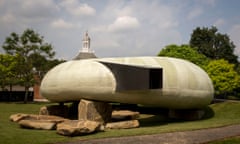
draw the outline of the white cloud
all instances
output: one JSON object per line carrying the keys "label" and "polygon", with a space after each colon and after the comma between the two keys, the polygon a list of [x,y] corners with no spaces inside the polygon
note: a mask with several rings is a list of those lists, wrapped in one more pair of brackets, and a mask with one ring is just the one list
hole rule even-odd
{"label": "white cloud", "polygon": [[22,1],[14,0],[8,1],[6,0],[2,2],[2,5],[0,5],[0,16],[5,22],[13,22],[14,18],[15,19],[14,23],[11,24],[17,24],[15,23],[16,21],[18,26],[24,25],[23,24],[26,26],[30,25],[34,23],[38,23],[42,22],[46,23],[51,19],[55,17],[58,11],[58,9],[54,2],[51,0],[44,0],[38,1],[26,0]]}
{"label": "white cloud", "polygon": [[66,9],[71,15],[78,16],[94,16],[96,12],[96,10],[92,7],[89,5],[85,3],[81,4],[83,3],[80,3],[76,0],[67,0],[63,1],[61,4],[60,2],[60,6]]}
{"label": "white cloud", "polygon": [[77,8],[72,10],[72,12],[71,10],[72,14],[80,16],[86,15],[87,16],[91,16],[95,15],[95,9],[91,7],[87,4],[83,4],[77,7]]}
{"label": "white cloud", "polygon": [[13,23],[16,19],[15,16],[14,16],[10,13],[6,13],[6,14],[1,17],[0,16],[0,21],[2,21],[4,23],[9,24]]}
{"label": "white cloud", "polygon": [[51,26],[54,28],[59,28],[68,29],[73,27],[74,25],[71,23],[67,22],[62,19],[58,19],[54,21],[51,23]]}
{"label": "white cloud", "polygon": [[[130,15],[132,14],[128,12],[132,12],[131,11],[130,5],[126,6],[125,1],[121,0],[122,1],[118,1],[114,0],[116,1],[108,1],[104,8],[101,12],[100,14],[101,18],[107,19],[111,19],[119,16]],[[126,7],[128,8],[125,8]]]}
{"label": "white cloud", "polygon": [[21,7],[24,9],[39,8],[37,7],[42,8],[47,8],[54,7],[53,4],[54,6],[54,2],[51,0],[47,0],[35,1],[29,0],[25,0],[21,2]]}
{"label": "white cloud", "polygon": [[190,11],[187,17],[189,19],[193,19],[199,16],[203,13],[203,9],[201,8],[195,8],[191,11]]}
{"label": "white cloud", "polygon": [[57,12],[58,11],[58,7],[56,5],[53,0],[46,0],[36,1],[28,0],[24,0],[19,3],[17,8],[16,9],[15,14],[28,19],[38,19],[36,18],[45,19],[54,16]]}
{"label": "white cloud", "polygon": [[226,23],[224,19],[220,18],[216,20],[213,25],[217,27],[218,27],[222,26]]}
{"label": "white cloud", "polygon": [[231,28],[229,32],[230,36],[230,38],[234,43],[236,46],[235,50],[235,54],[237,54],[240,58],[240,24],[236,24],[238,25],[235,25]]}
{"label": "white cloud", "polygon": [[120,16],[122,17],[118,17],[114,22],[115,23],[110,24],[108,28],[110,32],[114,32],[125,31],[132,30],[138,28],[140,25],[136,17],[124,16]]}
{"label": "white cloud", "polygon": [[[91,1],[81,0],[41,0],[36,1],[32,0],[26,0],[22,1],[16,0],[0,0],[0,43],[3,43],[4,39],[12,32],[21,32],[27,28],[31,28],[43,34],[44,38],[52,43],[58,56],[64,56],[67,58],[71,58],[76,55],[81,46],[81,42],[84,31],[89,30],[89,34],[92,39],[91,45],[97,56],[101,57],[106,56],[128,56],[151,55],[155,55],[165,46],[171,44],[180,44],[188,42],[190,34],[195,27],[200,25],[212,25],[215,19],[215,25],[221,25],[222,31],[225,31],[231,27],[232,23],[239,23],[237,12],[232,13],[232,20],[224,15],[209,15],[208,12],[218,13],[223,10],[228,16],[230,11],[229,7],[237,3],[234,2],[223,2],[228,4],[228,7],[216,7],[221,3],[216,0],[187,0],[183,2],[177,1],[167,1],[153,0],[149,1],[109,0],[98,1],[98,0]],[[239,33],[239,26],[236,25],[229,34],[237,47],[236,49],[240,55]]]}
{"label": "white cloud", "polygon": [[177,28],[178,28],[179,24],[175,16],[176,6],[173,10],[171,7],[164,4],[159,1],[150,1],[152,2],[144,1],[129,1],[131,2],[121,1],[117,4],[116,1],[111,1],[99,15],[98,19],[101,23],[91,28],[93,38],[92,42],[97,56],[100,52],[100,56],[128,56],[151,55],[156,55],[160,50],[164,46],[173,43],[180,43],[182,40],[181,35]]}
{"label": "white cloud", "polygon": [[176,16],[176,12],[178,8],[179,7],[174,6],[174,8],[158,1],[154,1],[151,3],[149,3],[145,2],[141,3],[134,1],[137,3],[133,3],[133,4],[132,8],[135,13],[133,14],[137,15],[138,18],[142,25],[146,25],[145,29],[153,29],[161,31],[164,30],[172,29],[178,26],[178,22],[175,16]]}

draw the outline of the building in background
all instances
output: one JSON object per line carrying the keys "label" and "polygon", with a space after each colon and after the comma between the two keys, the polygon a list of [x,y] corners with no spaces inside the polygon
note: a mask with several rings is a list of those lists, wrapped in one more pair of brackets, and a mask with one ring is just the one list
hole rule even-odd
{"label": "building in background", "polygon": [[[13,102],[24,101],[25,93],[25,87],[23,86],[18,85],[14,85],[12,86],[7,86],[3,91],[1,88],[0,93],[0,101],[3,102]],[[29,88],[28,97],[28,101],[33,101],[34,93],[33,87],[31,87]]]}
{"label": "building in background", "polygon": [[[91,39],[88,34],[88,32],[85,32],[84,36],[82,40],[82,45],[81,50],[80,48],[78,55],[72,60],[79,60],[84,59],[97,58],[94,53],[94,51],[90,49]],[[45,98],[41,96],[40,91],[41,80],[40,80],[38,75],[36,74],[34,77],[36,81],[35,85],[33,86],[34,96],[33,100],[36,101],[46,101],[46,99]]]}
{"label": "building in background", "polygon": [[92,58],[97,58],[93,51],[90,49],[91,40],[88,34],[88,32],[85,32],[84,36],[82,40],[82,47],[79,52],[78,54],[73,60],[87,59]]}

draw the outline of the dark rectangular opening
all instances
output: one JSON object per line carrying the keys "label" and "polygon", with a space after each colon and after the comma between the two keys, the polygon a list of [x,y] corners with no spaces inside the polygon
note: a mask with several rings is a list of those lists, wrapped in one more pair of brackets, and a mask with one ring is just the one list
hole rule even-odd
{"label": "dark rectangular opening", "polygon": [[149,89],[157,89],[162,88],[162,69],[150,69],[149,74]]}
{"label": "dark rectangular opening", "polygon": [[109,68],[114,75],[115,79],[116,77],[117,84],[116,91],[120,91],[137,90],[158,89],[162,88],[162,68],[156,68],[141,66],[134,65],[116,64],[116,63],[100,62]]}

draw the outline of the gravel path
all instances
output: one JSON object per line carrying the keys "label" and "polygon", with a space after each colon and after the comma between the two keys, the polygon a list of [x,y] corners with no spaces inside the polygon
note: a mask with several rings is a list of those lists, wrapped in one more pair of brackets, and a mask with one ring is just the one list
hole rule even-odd
{"label": "gravel path", "polygon": [[116,144],[165,144],[197,144],[206,143],[212,141],[229,137],[238,136],[240,136],[240,125],[233,125],[224,127],[216,128],[206,129],[191,131],[180,132],[168,133],[159,134],[151,135],[134,136],[115,138],[108,138],[98,139],[79,141],[75,142],[63,143],[66,144]]}

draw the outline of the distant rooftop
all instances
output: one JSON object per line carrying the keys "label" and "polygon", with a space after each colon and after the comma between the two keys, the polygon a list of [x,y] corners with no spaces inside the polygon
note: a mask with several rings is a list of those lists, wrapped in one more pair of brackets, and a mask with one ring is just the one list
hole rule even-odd
{"label": "distant rooftop", "polygon": [[97,58],[94,53],[88,53],[80,52],[73,60],[87,59],[92,58]]}

